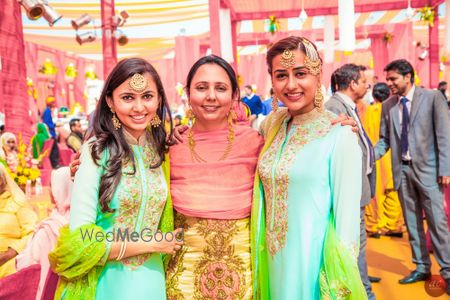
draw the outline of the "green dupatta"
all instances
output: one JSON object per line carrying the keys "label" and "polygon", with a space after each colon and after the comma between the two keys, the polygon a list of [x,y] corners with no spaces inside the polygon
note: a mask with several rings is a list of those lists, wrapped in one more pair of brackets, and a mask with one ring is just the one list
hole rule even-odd
{"label": "green dupatta", "polygon": [[[84,232],[93,230],[93,236],[96,236],[97,232],[102,232],[104,236],[106,234],[102,228],[94,224],[86,224],[72,231],[66,226],[62,228],[55,248],[49,255],[49,259],[52,270],[59,275],[60,279],[58,285],[55,295],[55,299],[71,299],[94,300],[96,295],[96,289],[103,267],[102,259],[106,252],[106,240],[102,243],[98,242],[94,239],[82,239],[80,231]],[[170,194],[170,164],[167,153],[162,167],[168,187],[168,195],[163,213],[162,213],[159,228],[162,232],[173,231],[173,213],[172,200]],[[166,255],[163,258],[166,267],[170,256]]]}
{"label": "green dupatta", "polygon": [[31,142],[32,146],[33,158],[38,158],[42,151],[44,142],[50,138],[46,125],[43,123],[38,123],[37,126],[37,134],[33,136]]}
{"label": "green dupatta", "polygon": [[[259,171],[256,171],[254,186],[253,198],[251,216],[251,253],[252,263],[254,299],[261,300],[270,299],[269,286],[268,255],[265,238],[266,225],[265,220],[265,211],[264,190],[259,175]],[[281,108],[270,114],[266,119],[261,126],[263,135],[265,139],[265,143],[257,161],[260,161],[262,157],[272,143],[282,124],[287,115],[287,109]]]}
{"label": "green dupatta", "polygon": [[[322,252],[323,263],[321,267],[319,284],[321,293],[321,298],[333,300],[341,299],[352,300],[367,299],[367,295],[361,280],[356,260],[351,253],[342,243],[336,233],[336,226],[333,214],[331,212],[325,238],[323,254]],[[255,177],[251,219],[251,244],[252,250],[251,255],[252,261],[253,281],[254,299],[261,300],[270,299],[268,261],[268,255],[265,238],[266,223],[265,222],[265,212],[264,189],[257,171]],[[280,108],[275,112],[271,113],[266,119],[261,127],[262,133],[265,138],[265,143],[259,157],[259,161],[272,143],[287,116],[287,108]]]}

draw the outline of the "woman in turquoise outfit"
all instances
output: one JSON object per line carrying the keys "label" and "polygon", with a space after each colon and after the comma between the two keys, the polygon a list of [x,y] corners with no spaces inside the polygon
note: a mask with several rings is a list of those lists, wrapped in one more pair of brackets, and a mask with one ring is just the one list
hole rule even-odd
{"label": "woman in turquoise outfit", "polygon": [[359,241],[359,202],[361,190],[361,153],[356,136],[348,126],[331,125],[330,120],[337,117],[323,109],[323,97],[320,80],[322,63],[315,46],[309,40],[299,37],[290,37],[277,42],[268,50],[267,61],[275,95],[274,100],[283,102],[286,107],[278,109],[267,118],[261,129],[266,141],[257,167],[260,174],[255,183],[255,197],[252,210],[252,237],[254,288],[260,291],[259,299],[303,299],[307,300],[322,299],[366,299],[357,266],[357,252]]}
{"label": "woman in turquoise outfit", "polygon": [[[173,231],[172,206],[168,191],[168,180],[165,172],[166,134],[163,124],[168,106],[161,80],[153,67],[143,59],[133,58],[120,61],[108,77],[96,110],[95,123],[93,127],[93,137],[83,145],[81,153],[81,164],[76,175],[72,193],[70,227],[62,230],[56,248],[49,256],[53,270],[61,277],[54,299],[166,299],[165,282],[163,259],[163,254],[174,254],[182,247],[182,241],[175,237],[179,230]],[[158,230],[167,233],[163,236]]]}

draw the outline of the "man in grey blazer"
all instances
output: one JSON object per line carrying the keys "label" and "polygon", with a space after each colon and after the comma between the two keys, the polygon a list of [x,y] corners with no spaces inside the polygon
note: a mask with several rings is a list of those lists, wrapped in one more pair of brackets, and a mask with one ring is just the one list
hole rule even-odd
{"label": "man in grey blazer", "polygon": [[358,259],[358,265],[360,272],[361,278],[366,290],[368,298],[372,300],[376,297],[372,291],[371,284],[368,274],[366,256],[366,252],[367,236],[365,222],[365,206],[369,204],[375,192],[375,171],[373,147],[363,128],[356,109],[356,103],[362,99],[368,90],[368,86],[364,72],[366,68],[352,64],[347,64],[334,71],[331,80],[332,91],[338,90],[325,104],[326,109],[337,114],[344,114],[354,119],[358,126],[359,142],[363,155],[362,182],[362,196],[359,204],[361,210],[360,245],[360,249]]}
{"label": "man in grey blazer", "polygon": [[430,275],[431,263],[427,249],[423,221],[423,211],[426,218],[436,259],[441,267],[441,274],[448,284],[447,294],[450,294],[450,236],[447,224],[447,217],[444,211],[444,203],[443,186],[450,184],[450,124],[446,102],[442,94],[438,91],[427,90],[414,85],[414,69],[408,61],[402,59],[393,61],[386,66],[386,79],[393,96],[383,103],[380,132],[380,139],[375,148],[375,159],[381,158],[390,148],[392,152],[392,166],[394,186],[398,191],[405,221],[408,230],[413,260],[416,265],[416,270],[399,281],[402,285],[428,279]]}

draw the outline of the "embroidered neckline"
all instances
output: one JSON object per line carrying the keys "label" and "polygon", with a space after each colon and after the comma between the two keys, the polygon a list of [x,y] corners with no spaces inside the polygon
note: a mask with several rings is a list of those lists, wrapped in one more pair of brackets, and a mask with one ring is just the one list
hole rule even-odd
{"label": "embroidered neckline", "polygon": [[288,117],[285,119],[289,122],[292,118],[292,124],[295,125],[303,125],[311,122],[321,117],[321,116],[325,116],[325,111],[314,108],[314,109],[309,112],[302,114],[297,115],[292,117],[288,111]]}
{"label": "embroidered neckline", "polygon": [[149,133],[147,130],[137,139],[133,136],[125,129],[123,129],[123,132],[126,142],[131,145],[146,146],[148,142],[152,141]]}

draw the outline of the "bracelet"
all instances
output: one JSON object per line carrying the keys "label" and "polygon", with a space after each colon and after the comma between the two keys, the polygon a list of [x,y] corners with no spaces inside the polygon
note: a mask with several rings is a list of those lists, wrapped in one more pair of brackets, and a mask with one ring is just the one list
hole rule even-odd
{"label": "bracelet", "polygon": [[123,251],[124,245],[124,241],[121,242],[121,243],[119,252],[117,258],[116,256],[116,261],[122,260],[121,259],[123,255],[122,253]]}
{"label": "bracelet", "polygon": [[121,260],[124,256],[126,251],[127,246],[127,242],[125,239],[124,243],[124,247],[123,252],[121,258]]}
{"label": "bracelet", "polygon": [[122,242],[121,245],[118,257],[115,259],[118,261],[122,259],[125,254],[127,245],[126,240]]}

